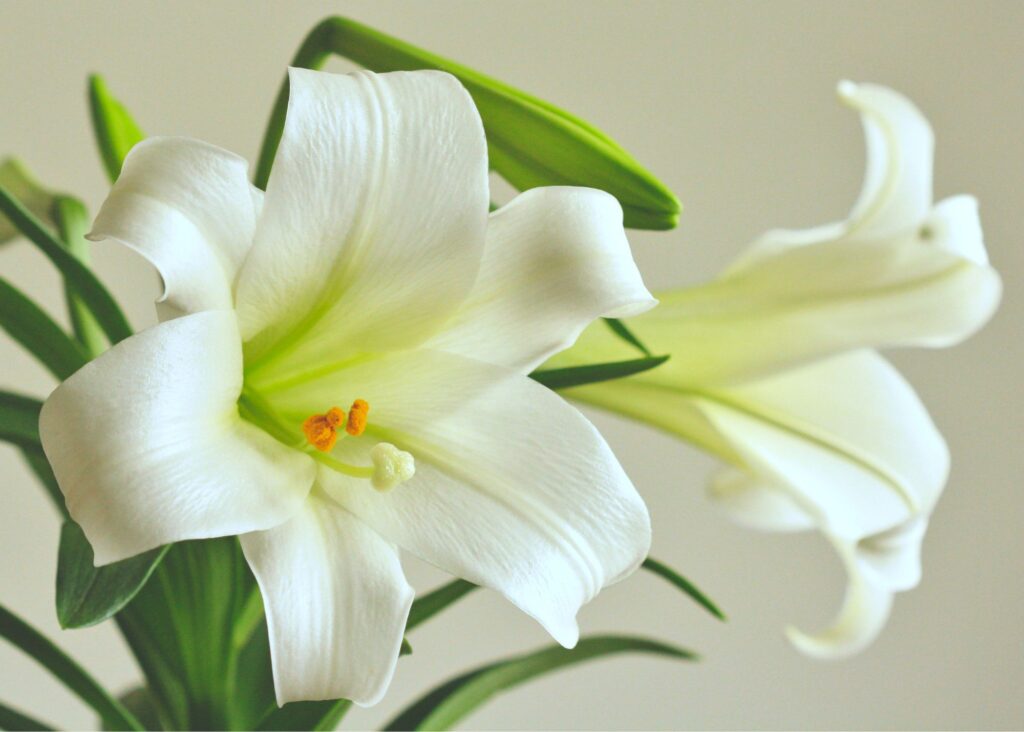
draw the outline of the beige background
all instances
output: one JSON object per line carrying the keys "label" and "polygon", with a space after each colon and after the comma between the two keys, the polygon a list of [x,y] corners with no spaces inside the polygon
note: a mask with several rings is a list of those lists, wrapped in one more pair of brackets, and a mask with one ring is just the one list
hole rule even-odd
{"label": "beige background", "polygon": [[[663,435],[603,416],[595,416],[651,506],[655,525],[654,553],[690,574],[731,613],[729,624],[716,623],[662,583],[643,573],[605,593],[581,614],[584,630],[652,633],[701,650],[707,660],[693,667],[642,657],[593,664],[511,692],[470,718],[465,727],[588,728],[999,728],[1024,726],[1021,439],[1022,205],[1024,185],[1024,3],[830,3],[348,2],[1,2],[0,154],[17,153],[48,185],[78,193],[96,210],[106,187],[91,141],[83,92],[86,72],[99,70],[149,133],[195,135],[253,158],[284,66],[306,30],[327,13],[345,13],[551,99],[607,130],[678,192],[687,207],[680,228],[668,234],[633,234],[636,255],[653,289],[708,278],[754,236],[768,227],[818,224],[845,215],[860,185],[863,155],[857,118],[834,101],[833,86],[841,78],[882,82],[904,91],[922,106],[938,131],[937,194],[972,192],[981,199],[989,249],[1007,284],[1004,306],[991,326],[964,346],[948,352],[904,352],[893,355],[930,406],[955,455],[952,476],[925,546],[925,580],[918,590],[898,598],[889,628],[869,652],[844,664],[807,661],[789,648],[780,631],[788,620],[813,628],[827,621],[840,601],[843,583],[840,565],[817,537],[771,537],[745,532],[726,523],[702,500],[703,482],[712,461]],[[138,673],[112,626],[60,634],[52,610],[58,520],[12,450],[0,446],[0,601],[30,618],[116,690],[130,685]],[[390,695],[378,708],[352,712],[349,726],[374,726],[432,683],[479,662],[548,642],[538,627],[494,596],[479,594],[414,634],[415,655],[402,661]],[[60,725],[91,726],[93,717],[33,664],[0,646],[0,696]],[[139,326],[149,324],[158,281],[140,259],[112,247],[99,247],[96,264]],[[0,251],[0,271],[58,310],[58,281],[37,252],[19,243]],[[44,395],[53,383],[27,358],[5,340],[0,343],[0,385]],[[441,579],[437,573],[410,563],[411,577],[422,589]]]}

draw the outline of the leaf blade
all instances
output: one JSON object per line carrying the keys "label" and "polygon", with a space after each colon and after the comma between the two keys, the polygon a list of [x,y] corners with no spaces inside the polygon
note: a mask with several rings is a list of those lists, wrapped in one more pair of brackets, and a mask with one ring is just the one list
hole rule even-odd
{"label": "leaf blade", "polygon": [[456,579],[422,596],[415,599],[409,614],[406,628],[407,632],[424,622],[478,587],[474,584],[462,579]]}
{"label": "leaf blade", "polygon": [[55,729],[53,726],[39,721],[15,709],[0,702],[0,730],[7,730],[12,732],[33,730],[46,731],[51,731]]}
{"label": "leaf blade", "polygon": [[530,377],[552,390],[558,390],[616,379],[623,378],[655,368],[666,362],[669,355],[629,360],[541,370],[531,372]]}
{"label": "leaf blade", "polygon": [[448,729],[498,693],[553,671],[604,656],[626,652],[650,653],[687,661],[697,660],[697,655],[691,651],[658,641],[639,637],[607,635],[582,638],[574,650],[568,650],[558,646],[549,646],[537,651],[481,667],[449,681],[434,689],[401,713],[385,727],[389,730],[409,729],[426,730]]}
{"label": "leaf blade", "polygon": [[45,668],[99,715],[109,730],[143,730],[142,726],[127,709],[100,686],[86,671],[48,639],[0,604],[0,635],[32,658]]}
{"label": "leaf blade", "polygon": [[96,73],[88,77],[88,98],[94,134],[104,167],[111,182],[115,181],[119,175],[124,160],[131,148],[145,137],[123,104],[111,94],[103,78]]}
{"label": "leaf blade", "polygon": [[86,265],[68,251],[64,245],[30,212],[4,188],[0,185],[0,210],[20,232],[41,249],[85,302],[112,344],[116,343],[132,334],[132,330],[119,306],[106,288]]}
{"label": "leaf blade", "polygon": [[[87,267],[89,266],[89,243],[85,238],[91,223],[87,210],[81,202],[68,196],[59,195],[55,197],[52,210],[52,217],[56,225],[60,241],[69,253]],[[76,338],[92,358],[105,351],[104,335],[103,331],[75,283],[65,278],[65,297],[72,326]]]}
{"label": "leaf blade", "polygon": [[80,526],[68,520],[61,528],[56,585],[56,605],[59,624],[65,629],[88,627],[110,618],[130,602],[148,581],[170,547],[166,546],[151,550],[142,554],[101,567],[93,566],[93,551]]}
{"label": "leaf blade", "polygon": [[[46,189],[35,179],[18,159],[11,157],[0,162],[0,185],[7,189],[24,204],[26,208],[39,218],[52,224],[49,218],[55,198],[54,194]],[[0,245],[19,235],[18,231],[10,222],[0,219]]]}
{"label": "leaf blade", "polygon": [[704,593],[689,580],[667,565],[649,556],[643,562],[643,568],[661,577],[689,596],[712,615],[722,621],[726,621],[727,617],[721,609]]}
{"label": "leaf blade", "polygon": [[69,336],[51,317],[29,298],[4,279],[0,277],[0,327],[28,351],[59,380],[64,380],[88,361],[88,356],[80,344]]}

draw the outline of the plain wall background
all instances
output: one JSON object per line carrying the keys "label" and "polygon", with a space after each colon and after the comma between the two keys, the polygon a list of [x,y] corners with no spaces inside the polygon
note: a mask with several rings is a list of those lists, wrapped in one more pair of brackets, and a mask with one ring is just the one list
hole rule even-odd
{"label": "plain wall background", "polygon": [[[50,187],[75,192],[95,211],[107,188],[90,135],[84,94],[86,73],[99,71],[148,133],[193,135],[254,158],[284,67],[306,31],[326,14],[343,13],[531,91],[604,128],[673,188],[686,206],[679,229],[667,234],[632,233],[635,254],[652,290],[708,279],[755,235],[770,227],[814,225],[846,216],[862,180],[863,152],[858,118],[835,101],[834,86],[842,78],[885,83],[905,92],[923,108],[937,131],[937,196],[969,191],[980,198],[989,251],[1006,284],[1003,308],[989,327],[965,345],[945,352],[899,352],[893,356],[924,398],[953,449],[953,473],[925,544],[923,585],[897,599],[889,627],[868,653],[845,663],[818,663],[797,655],[781,636],[787,621],[812,629],[827,623],[841,600],[844,580],[840,564],[816,536],[766,536],[735,528],[702,499],[710,458],[651,430],[601,415],[595,417],[651,507],[655,527],[654,554],[681,569],[720,602],[732,619],[721,625],[646,572],[608,590],[581,614],[583,630],[649,633],[698,649],[706,660],[689,666],[641,656],[596,663],[519,688],[485,707],[464,724],[474,728],[1000,728],[1024,726],[1024,595],[1022,591],[1021,422],[1021,192],[1024,188],[1024,3],[994,3],[280,2],[1,2],[0,155],[17,154]],[[0,602],[29,618],[117,691],[139,676],[113,625],[61,634],[53,614],[53,586],[58,530],[57,516],[12,449],[0,445]],[[540,628],[495,595],[479,593],[413,634],[414,655],[403,660],[388,698],[377,709],[352,711],[347,726],[374,726],[433,684],[479,662],[548,643]],[[35,665],[0,643],[0,698],[63,726],[92,726],[93,716]],[[142,260],[112,244],[96,247],[95,264],[139,327],[151,324],[158,279]],[[21,242],[0,250],[0,272],[61,313],[58,280],[38,252]],[[54,383],[7,339],[0,339],[0,387],[45,395]],[[409,562],[411,580],[422,590],[443,579],[437,572]]]}

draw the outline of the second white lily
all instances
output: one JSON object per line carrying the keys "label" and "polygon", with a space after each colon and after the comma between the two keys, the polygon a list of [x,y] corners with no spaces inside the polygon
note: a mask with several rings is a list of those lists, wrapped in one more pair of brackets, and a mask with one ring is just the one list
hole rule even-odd
{"label": "second white lily", "polygon": [[[661,306],[628,324],[653,352],[672,354],[666,365],[630,378],[566,391],[566,396],[657,425],[711,452],[730,465],[712,481],[711,497],[741,524],[774,532],[820,528],[837,548],[850,576],[845,604],[833,625],[817,635],[789,629],[789,637],[803,652],[820,657],[844,656],[862,650],[885,625],[893,593],[914,587],[920,579],[920,548],[929,516],[945,485],[950,461],[946,445],[911,386],[872,348],[904,345],[947,346],[966,338],[988,320],[1000,300],[1000,278],[988,262],[974,199],[960,195],[932,205],[932,131],[922,114],[904,97],[886,88],[845,82],[839,88],[841,99],[861,113],[867,140],[867,174],[859,200],[847,220],[806,231],[771,231],[758,241],[722,276],[709,284],[660,295]],[[552,365],[635,358],[637,354],[600,323],[588,329],[575,347],[553,359]]]}

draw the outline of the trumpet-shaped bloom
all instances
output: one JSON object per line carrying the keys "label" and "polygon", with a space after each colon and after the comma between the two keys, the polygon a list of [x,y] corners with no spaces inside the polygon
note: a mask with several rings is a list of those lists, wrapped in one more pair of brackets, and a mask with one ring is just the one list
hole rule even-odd
{"label": "trumpet-shaped bloom", "polygon": [[[949,459],[945,444],[912,388],[871,348],[900,345],[943,346],[958,342],[982,326],[998,304],[1001,280],[988,263],[974,199],[960,195],[932,205],[932,132],[920,112],[905,98],[883,87],[841,83],[840,98],[861,113],[867,140],[867,176],[859,199],[847,221],[804,231],[771,231],[760,239],[718,279],[706,285],[660,295],[661,307],[630,322],[629,327],[655,352],[673,354],[665,366],[619,381],[585,386],[565,392],[572,398],[640,419],[681,436],[729,464],[713,480],[709,494],[735,521],[771,532],[820,528],[837,548],[849,575],[846,600],[833,626],[813,636],[791,628],[788,636],[802,651],[817,656],[842,656],[864,648],[885,625],[893,593],[914,587],[920,579],[920,547],[929,516],[946,482]],[[588,329],[574,348],[554,359],[557,364],[636,357],[606,328],[598,324]]]}
{"label": "trumpet-shaped bloom", "polygon": [[454,77],[436,72],[337,75],[292,69],[286,126],[266,194],[248,184],[246,162],[219,148],[184,138],[152,138],[134,148],[93,227],[93,239],[116,239],[150,259],[164,279],[160,324],[124,341],[73,375],[48,398],[41,416],[41,438],[72,514],[105,564],[172,541],[237,534],[264,596],[278,702],[343,697],[368,705],[380,699],[392,675],[413,594],[399,565],[398,547],[503,595],[536,619],[564,646],[577,642],[576,611],[604,586],[630,573],[645,556],[651,538],[647,510],[603,439],[576,410],[526,376],[534,366],[570,344],[595,316],[638,314],[654,304],[631,259],[619,205],[610,195],[582,188],[533,189],[490,216],[485,142],[478,113]]}

